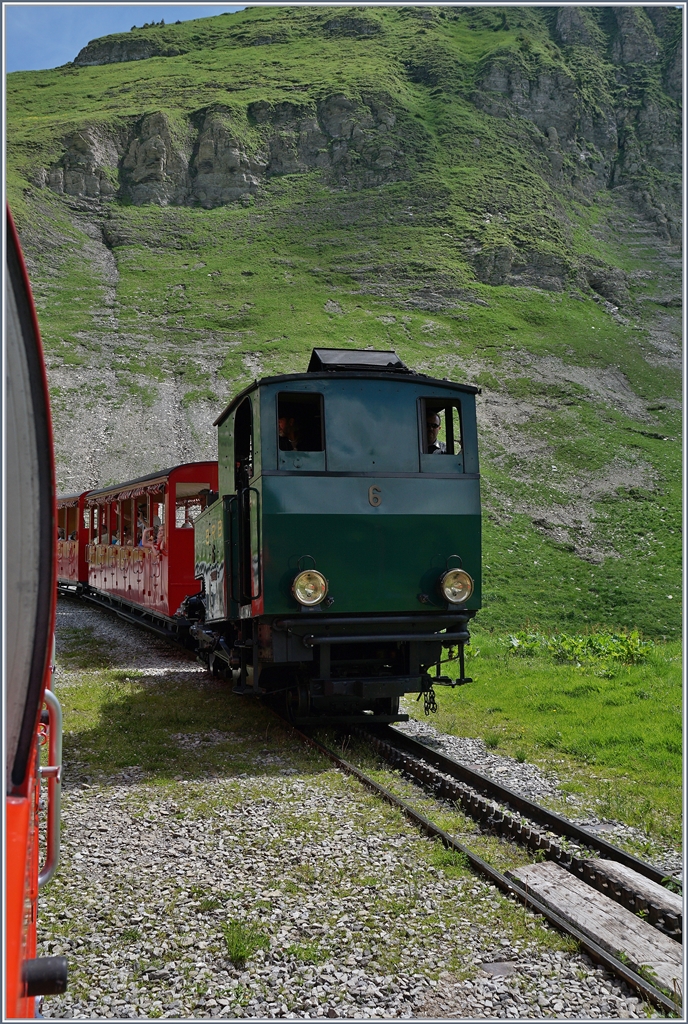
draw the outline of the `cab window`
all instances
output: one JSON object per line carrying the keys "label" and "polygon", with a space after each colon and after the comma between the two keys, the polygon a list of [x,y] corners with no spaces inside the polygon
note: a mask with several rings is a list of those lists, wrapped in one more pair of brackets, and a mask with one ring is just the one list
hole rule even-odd
{"label": "cab window", "polygon": [[460,409],[459,403],[436,399],[423,399],[421,405],[421,450],[424,454],[433,455],[459,455],[462,450]]}
{"label": "cab window", "polygon": [[325,451],[323,420],[323,403],[322,394],[287,392],[277,394],[278,451],[321,452]]}
{"label": "cab window", "polygon": [[237,492],[248,485],[249,481],[253,476],[254,451],[253,446],[253,421],[251,400],[248,396],[239,406],[236,413],[234,427],[235,488]]}

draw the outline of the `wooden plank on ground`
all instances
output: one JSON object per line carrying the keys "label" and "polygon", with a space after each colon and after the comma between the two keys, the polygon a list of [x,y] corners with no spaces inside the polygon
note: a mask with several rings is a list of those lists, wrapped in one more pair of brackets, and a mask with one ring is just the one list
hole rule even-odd
{"label": "wooden plank on ground", "polygon": [[646,899],[649,903],[653,903],[664,911],[668,912],[678,917],[682,917],[683,903],[682,896],[672,892],[656,882],[641,875],[630,867],[615,861],[599,858],[586,861],[596,871],[602,873],[607,877],[626,886]]}
{"label": "wooden plank on ground", "polygon": [[594,889],[579,878],[550,861],[519,867],[507,873],[557,914],[612,954],[624,953],[635,970],[644,967],[653,972],[652,980],[669,992],[682,991],[682,949],[681,945],[605,895]]}

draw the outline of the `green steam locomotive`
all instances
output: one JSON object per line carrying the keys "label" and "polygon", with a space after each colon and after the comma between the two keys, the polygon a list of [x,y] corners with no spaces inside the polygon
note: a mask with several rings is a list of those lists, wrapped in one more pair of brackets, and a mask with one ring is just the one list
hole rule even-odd
{"label": "green steam locomotive", "polygon": [[475,396],[479,389],[411,372],[394,352],[314,349],[307,372],[264,378],[239,393],[218,418],[218,496],[195,521],[195,576],[202,581],[201,597],[190,599],[185,610],[201,657],[213,672],[231,675],[237,693],[285,693],[294,721],[387,722],[407,718],[399,713],[399,697],[406,693],[425,694],[426,705],[433,702],[433,684],[454,682],[441,674],[443,648],[455,648],[459,662],[458,682],[464,682],[464,646],[469,640],[468,624],[481,605],[481,512]]}

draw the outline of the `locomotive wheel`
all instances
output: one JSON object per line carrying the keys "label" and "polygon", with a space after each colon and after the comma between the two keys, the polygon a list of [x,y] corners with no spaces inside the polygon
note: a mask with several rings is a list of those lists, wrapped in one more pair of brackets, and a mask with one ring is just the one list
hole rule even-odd
{"label": "locomotive wheel", "polygon": [[287,708],[288,714],[291,719],[301,718],[309,716],[311,712],[310,692],[307,683],[300,681],[291,689],[287,692]]}

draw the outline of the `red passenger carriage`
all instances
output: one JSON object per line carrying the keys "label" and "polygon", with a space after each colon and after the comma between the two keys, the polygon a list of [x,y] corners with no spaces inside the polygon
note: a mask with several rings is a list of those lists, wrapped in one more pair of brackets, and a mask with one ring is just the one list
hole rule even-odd
{"label": "red passenger carriage", "polygon": [[[66,538],[57,542],[64,553],[60,560],[59,583],[61,592],[86,589],[86,595],[99,602],[118,606],[121,613],[172,621],[184,598],[199,593],[200,583],[194,578],[194,520],[217,495],[217,462],[209,461],[185,464],[118,485],[58,499]],[[66,531],[70,526],[77,539],[72,541]]]}

